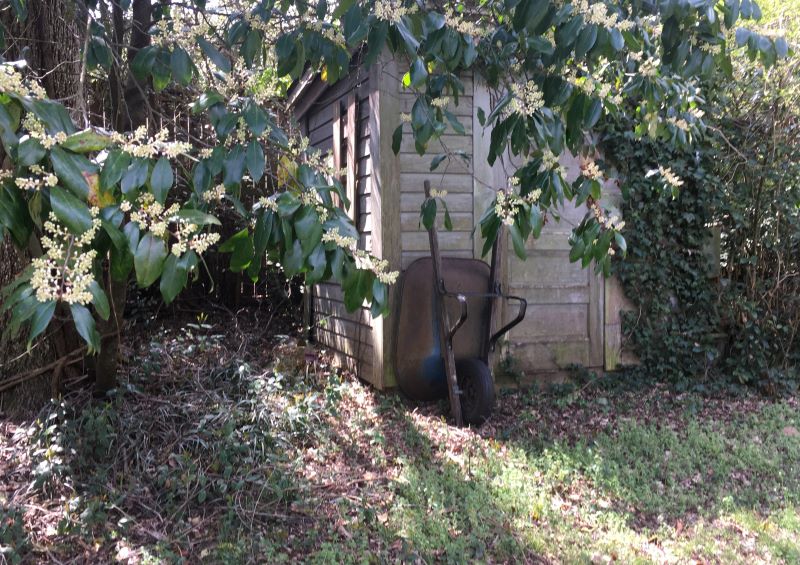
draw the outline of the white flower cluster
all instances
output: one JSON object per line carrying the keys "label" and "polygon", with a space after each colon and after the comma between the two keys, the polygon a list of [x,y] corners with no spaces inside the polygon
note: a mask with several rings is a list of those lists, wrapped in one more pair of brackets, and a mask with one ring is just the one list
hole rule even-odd
{"label": "white flower cluster", "polygon": [[417,5],[413,4],[408,7],[404,6],[401,0],[377,0],[375,4],[375,16],[380,20],[391,22],[398,22],[402,17],[417,12]]}
{"label": "white flower cluster", "polygon": [[46,186],[49,187],[54,187],[58,182],[58,178],[53,173],[47,172],[38,164],[34,164],[29,167],[30,172],[33,173],[33,176],[25,177],[15,177],[15,185],[22,190],[32,190],[37,191]]}
{"label": "white flower cluster", "polygon": [[[179,257],[190,249],[201,255],[211,246],[218,242],[220,238],[219,233],[200,233],[200,226],[179,217],[180,205],[176,203],[166,208],[158,202],[151,193],[143,193],[137,199],[138,209],[131,212],[130,219],[138,225],[142,231],[148,230],[153,233],[156,237],[167,238],[171,235],[175,237],[177,241],[170,246],[171,253]],[[124,201],[120,208],[125,212],[131,211],[133,207],[130,202]],[[174,232],[169,231],[170,224],[175,226]]]}
{"label": "white flower cluster", "polygon": [[690,130],[690,125],[685,119],[681,118],[669,117],[666,121],[678,129],[687,132]]}
{"label": "white flower cluster", "polygon": [[314,206],[320,222],[325,222],[328,218],[329,213],[317,191],[313,189],[303,190],[300,194],[300,199],[304,206]]}
{"label": "white flower cluster", "polygon": [[604,177],[603,172],[592,158],[585,158],[580,166],[581,173],[583,177],[587,179],[594,180],[602,181]]}
{"label": "white flower cluster", "polygon": [[[197,255],[201,255],[207,251],[211,246],[216,244],[220,239],[220,233],[207,233],[193,234],[188,242],[189,248],[193,250]],[[174,245],[171,252],[175,253]]]}
{"label": "white flower cluster", "polygon": [[703,118],[705,114],[705,112],[699,108],[695,107],[691,107],[688,112],[695,120],[699,120]]}
{"label": "white flower cluster", "polygon": [[518,195],[513,192],[508,192],[501,190],[497,192],[494,210],[498,218],[506,225],[513,225],[519,208],[523,201]]}
{"label": "white flower cluster", "polygon": [[[603,72],[611,68],[613,64],[602,57],[597,63],[597,67],[601,71],[593,76],[585,66],[579,66],[569,69],[566,73],[564,79],[575,87],[579,89],[589,96],[596,96],[604,100],[608,100],[617,105],[622,104],[622,95],[618,92],[611,93],[616,88],[610,83],[606,82],[601,78],[597,78],[598,76],[602,77]],[[582,76],[577,76],[580,70]]]}
{"label": "white flower cluster", "polygon": [[441,190],[434,188],[433,187],[430,191],[430,197],[433,198],[442,198],[446,197],[448,193],[447,190]]}
{"label": "white flower cluster", "polygon": [[595,218],[602,227],[609,230],[620,231],[625,227],[625,222],[621,220],[618,215],[607,216],[603,210],[596,201],[591,201],[589,206]]}
{"label": "white flower cluster", "polygon": [[162,237],[166,235],[168,230],[168,225],[180,210],[180,205],[176,203],[172,204],[169,208],[165,208],[161,203],[157,202],[152,194],[148,193],[143,193],[137,197],[138,210],[131,212],[131,221],[137,223],[142,231],[149,230],[158,237]]}
{"label": "white flower cluster", "polygon": [[530,204],[533,204],[539,201],[542,193],[541,189],[537,188],[525,195],[524,200]]}
{"label": "white flower cluster", "polygon": [[5,63],[0,64],[0,92],[5,93],[12,93],[24,96],[30,96],[36,98],[47,98],[47,94],[43,87],[34,81],[25,80],[21,73],[13,64]]}
{"label": "white flower cluster", "polygon": [[190,249],[201,255],[207,251],[210,247],[218,242],[220,238],[220,233],[199,233],[199,226],[181,218],[172,218],[176,226],[176,230],[174,234],[177,240],[171,247],[171,253],[179,258]]}
{"label": "white flower cluster", "polygon": [[655,58],[650,57],[642,62],[639,67],[639,73],[644,76],[650,78],[654,77],[658,74],[658,70],[660,65],[660,60]]}
{"label": "white flower cluster", "polygon": [[517,83],[511,85],[510,90],[513,97],[504,110],[503,115],[506,117],[516,112],[526,116],[533,116],[538,110],[544,106],[543,94],[534,81],[528,81],[525,85]]}
{"label": "white flower cluster", "polygon": [[205,192],[202,196],[203,200],[210,203],[213,202],[218,202],[222,200],[226,193],[225,185],[219,183],[218,185]]}
{"label": "white flower cluster", "polygon": [[196,37],[210,37],[214,33],[209,22],[204,19],[196,23],[191,20],[191,16],[188,11],[182,8],[172,8],[170,12],[170,18],[163,18],[156,22],[151,32],[153,45],[160,47],[173,48],[178,46],[185,50],[194,61],[198,61],[201,53]]}
{"label": "white flower cluster", "polygon": [[576,11],[584,16],[585,23],[590,24],[595,24],[609,29],[616,28],[621,31],[625,31],[630,29],[634,26],[634,22],[627,20],[620,20],[618,14],[614,13],[609,13],[607,5],[603,1],[592,3],[588,0],[578,0],[572,4]]}
{"label": "white flower cluster", "polygon": [[275,198],[265,196],[261,196],[258,200],[258,205],[262,208],[266,210],[270,210],[274,212],[278,212],[278,205]]}
{"label": "white flower cluster", "polygon": [[659,164],[658,171],[663,180],[669,185],[675,189],[679,189],[680,187],[684,185],[684,181],[677,175],[668,167],[666,168],[660,165]]}
{"label": "white flower cluster", "polygon": [[336,45],[345,48],[346,46],[346,39],[341,31],[337,28],[321,21],[314,21],[307,24],[309,29],[315,31]]}
{"label": "white flower cluster", "polygon": [[339,234],[338,227],[324,233],[322,237],[322,241],[327,243],[332,242],[342,249],[351,253],[355,260],[356,267],[361,270],[371,270],[378,280],[385,284],[394,284],[399,276],[399,271],[388,271],[388,261],[374,257],[365,251],[357,249],[357,239]]}
{"label": "white flower cluster", "polygon": [[34,269],[31,281],[31,285],[39,302],[57,301],[85,305],[93,301],[89,287],[94,280],[92,273],[93,262],[97,254],[95,250],[89,248],[101,224],[98,208],[92,208],[92,227],[79,237],[72,235],[67,228],[61,225],[53,212],[49,214],[48,220],[44,223],[45,234],[41,239],[44,255],[31,261]]}
{"label": "white flower cluster", "polygon": [[481,25],[476,22],[467,21],[462,14],[458,14],[453,11],[452,8],[447,8],[445,15],[445,19],[446,25],[460,33],[463,34],[478,38],[488,34],[491,32],[491,26],[485,25]]}
{"label": "white flower cluster", "polygon": [[554,166],[558,165],[558,156],[553,153],[549,148],[550,147],[546,147],[542,150],[541,163],[539,168],[539,172],[543,172],[552,170]]}
{"label": "white flower cluster", "polygon": [[[590,199],[588,205],[596,220],[603,229],[619,232],[625,227],[625,222],[621,220],[619,216],[615,215],[607,216],[597,202]],[[607,253],[611,256],[615,255],[616,251],[613,247],[609,247]]]}
{"label": "white flower cluster", "polygon": [[708,53],[715,56],[721,54],[722,50],[722,45],[718,44],[702,43],[699,48],[704,52]]}
{"label": "white flower cluster", "polygon": [[326,243],[331,242],[335,243],[339,247],[346,250],[353,251],[357,249],[357,240],[351,237],[340,235],[338,228],[334,228],[333,230],[325,232],[322,236],[322,241]]}
{"label": "white flower cluster", "polygon": [[333,168],[332,150],[324,153],[319,149],[311,147],[310,141],[307,137],[300,134],[296,134],[289,138],[288,148],[287,152],[288,162],[295,163],[302,163],[319,172],[327,178],[338,178],[342,176],[341,171]]}
{"label": "white flower cluster", "polygon": [[111,138],[113,142],[119,146],[121,150],[135,157],[146,158],[151,158],[160,154],[172,159],[180,155],[188,154],[192,150],[192,146],[189,142],[168,141],[169,131],[163,128],[153,136],[148,138],[147,131],[147,126],[141,126],[132,133],[127,135],[117,132],[112,133]]}
{"label": "white flower cluster", "polygon": [[441,97],[433,98],[431,101],[431,105],[437,108],[444,109],[450,104],[451,100],[450,96],[443,96]]}
{"label": "white flower cluster", "polygon": [[57,132],[53,137],[46,133],[44,126],[33,113],[27,113],[22,122],[23,128],[28,131],[30,137],[39,141],[44,148],[49,150],[56,145],[64,142],[67,138],[66,132],[61,131]]}
{"label": "white flower cluster", "polygon": [[362,250],[356,249],[353,254],[357,268],[363,270],[371,270],[378,280],[382,283],[390,285],[395,283],[399,275],[399,271],[388,271],[388,261],[384,259],[379,259]]}

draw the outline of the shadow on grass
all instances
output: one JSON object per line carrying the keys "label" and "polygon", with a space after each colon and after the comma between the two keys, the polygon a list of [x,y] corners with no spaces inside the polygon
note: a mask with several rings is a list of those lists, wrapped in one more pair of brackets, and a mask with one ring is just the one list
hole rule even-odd
{"label": "shadow on grass", "polygon": [[408,412],[401,410],[385,422],[394,428],[386,433],[401,440],[396,456],[401,469],[388,522],[393,528],[389,534],[401,541],[401,559],[408,560],[438,561],[455,563],[486,561],[541,563],[547,561],[526,539],[523,531],[517,528],[517,521],[532,521],[524,506],[515,507],[513,500],[499,495],[502,484],[493,484],[482,459],[483,454],[472,440],[460,432],[454,430],[451,450],[446,441],[437,444],[414,420]]}
{"label": "shadow on grass", "polygon": [[[34,462],[51,461],[35,504],[42,506],[62,495],[68,502],[56,535],[37,538],[37,549],[49,543],[54,556],[74,558],[74,548],[96,545],[95,560],[130,555],[144,562],[359,562],[363,561],[440,562],[515,562],[586,561],[598,556],[665,561],[662,549],[650,541],[653,536],[679,536],[677,523],[722,518],[753,534],[780,559],[800,562],[796,543],[800,528],[794,509],[800,501],[800,439],[791,431],[800,428],[800,418],[794,405],[764,403],[720,421],[672,406],[674,422],[641,422],[632,416],[601,431],[575,435],[570,442],[536,432],[560,409],[572,428],[583,426],[579,414],[618,408],[609,392],[611,407],[589,396],[579,413],[554,401],[516,402],[525,395],[502,398],[497,420],[479,432],[450,428],[430,406],[418,412],[394,395],[382,395],[353,382],[308,383],[301,378],[281,380],[271,373],[250,373],[239,364],[191,379],[121,393],[109,403],[88,402],[46,420],[29,451]],[[709,529],[709,538],[740,535],[724,525]],[[714,550],[690,545],[685,556],[715,555]],[[772,529],[761,526],[760,516],[768,516]]]}

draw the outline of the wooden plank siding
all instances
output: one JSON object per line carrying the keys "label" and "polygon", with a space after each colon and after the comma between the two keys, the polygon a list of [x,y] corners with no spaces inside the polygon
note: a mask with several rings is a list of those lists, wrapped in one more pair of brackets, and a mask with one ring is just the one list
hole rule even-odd
{"label": "wooden plank siding", "polygon": [[[410,128],[406,127],[398,156],[400,171],[400,192],[401,266],[404,270],[413,260],[430,255],[427,233],[419,221],[420,209],[424,199],[423,186],[424,180],[429,180],[433,188],[449,192],[445,198],[453,223],[453,231],[445,231],[441,210],[437,219],[440,230],[439,245],[444,256],[473,258],[473,228],[475,224],[473,189],[473,172],[471,163],[457,157],[443,161],[435,171],[430,170],[432,159],[439,153],[461,151],[472,157],[473,151],[473,82],[470,75],[462,79],[466,92],[459,97],[458,107],[451,101],[447,108],[457,116],[465,130],[464,134],[455,133],[451,128],[438,140],[431,142],[425,154],[421,156],[416,152]],[[415,95],[398,84],[396,88],[398,93],[400,110],[409,114],[416,99]]]}
{"label": "wooden plank siding", "polygon": [[[359,232],[359,247],[388,261],[391,269],[405,269],[413,260],[430,255],[428,237],[419,220],[425,179],[435,188],[449,192],[445,199],[453,222],[453,231],[445,231],[441,211],[438,217],[440,247],[445,257],[479,258],[484,243],[475,227],[498,189],[508,185],[507,175],[515,171],[515,161],[506,154],[491,167],[486,160],[491,132],[478,124],[478,108],[489,114],[498,99],[479,79],[463,77],[465,89],[458,106],[449,105],[465,129],[464,135],[450,129],[421,156],[416,152],[408,124],[397,156],[392,150],[392,133],[401,122],[401,114],[410,113],[416,96],[401,86],[399,79],[408,68],[385,51],[371,68],[355,67],[349,76],[336,84],[321,89],[316,82],[307,90],[315,101],[301,100],[296,107],[304,109],[299,124],[313,146],[325,151],[333,149],[335,116],[334,105],[339,104],[338,119],[343,128],[340,137],[342,160],[353,166],[347,183],[354,192],[354,219]],[[618,285],[594,275],[593,266],[586,269],[569,261],[568,236],[586,213],[586,206],[561,208],[561,222],[549,221],[538,240],[527,242],[528,260],[520,261],[505,241],[507,258],[500,271],[505,292],[524,297],[529,303],[526,319],[507,336],[500,353],[510,355],[523,372],[529,375],[562,371],[572,363],[593,368],[608,367],[626,359],[621,340],[621,326],[618,311],[625,303]],[[372,319],[367,306],[347,313],[339,285],[327,283],[314,286],[309,300],[315,337],[320,344],[335,352],[339,361],[378,388],[394,386],[394,325],[397,314],[396,287],[390,290],[389,299],[392,317]],[[472,158],[468,163],[456,158],[442,162],[436,170],[430,171],[431,159],[446,151],[462,151]],[[570,180],[578,175],[579,161],[570,155],[561,156]],[[516,308],[504,306],[497,309],[494,327],[516,315]],[[354,93],[356,113],[348,112],[348,95]],[[345,132],[358,131],[352,146]],[[500,354],[489,363],[500,362]]]}
{"label": "wooden plank siding", "polygon": [[[539,240],[529,240],[527,246],[528,258],[522,261],[512,251],[508,255],[508,288],[511,293],[524,297],[529,303],[525,320],[508,335],[509,352],[515,359],[522,370],[533,374],[537,373],[563,370],[574,363],[590,367],[603,367],[603,350],[604,330],[603,325],[604,305],[603,278],[594,274],[593,266],[583,269],[579,262],[570,263],[568,239],[574,226],[578,225],[587,211],[585,206],[576,207],[568,204],[560,210],[561,218],[560,222],[552,221],[546,225]],[[566,155],[560,159],[569,172],[567,180],[572,181],[578,175],[578,161]]]}
{"label": "wooden plank siding", "polygon": [[[525,320],[507,336],[503,353],[511,356],[521,371],[530,375],[561,371],[571,364],[582,364],[588,367],[602,367],[604,360],[604,280],[594,274],[592,266],[583,270],[579,263],[570,263],[568,239],[573,227],[579,223],[586,212],[586,207],[568,206],[561,210],[562,222],[552,221],[546,225],[540,238],[527,244],[528,258],[523,261],[516,257],[509,245],[502,278],[507,292],[525,298],[529,304]],[[515,161],[507,154],[503,156],[503,162],[491,166],[486,162],[491,132],[478,126],[473,133],[475,173],[473,188],[475,222],[490,204],[497,189],[508,185],[507,175],[515,170]],[[496,101],[485,85],[477,81],[474,94],[476,116],[479,106],[488,114]],[[579,164],[571,155],[565,155],[560,159],[568,171],[568,181],[577,177]],[[516,308],[505,305],[497,315],[507,320],[516,314]],[[474,243],[475,254],[479,253],[484,242],[478,236]],[[495,326],[501,322],[496,318]]]}
{"label": "wooden plank siding", "polygon": [[[369,203],[372,188],[369,138],[370,94],[369,73],[358,66],[349,75],[332,86],[320,88],[314,84],[308,90],[310,94],[319,97],[313,101],[299,100],[297,106],[308,108],[300,119],[301,131],[308,137],[311,145],[325,153],[330,151],[338,154],[341,166],[349,173],[340,179],[346,188],[352,185],[350,197],[353,217],[359,231],[359,247],[366,250],[371,248],[372,219]],[[308,306],[311,310],[312,336],[319,344],[333,352],[340,365],[368,378],[373,372],[373,330],[369,308],[363,307],[351,313],[346,310],[340,285],[333,283],[324,283],[313,286]],[[341,145],[334,151],[335,138]],[[333,128],[337,125],[341,128],[337,133]]]}

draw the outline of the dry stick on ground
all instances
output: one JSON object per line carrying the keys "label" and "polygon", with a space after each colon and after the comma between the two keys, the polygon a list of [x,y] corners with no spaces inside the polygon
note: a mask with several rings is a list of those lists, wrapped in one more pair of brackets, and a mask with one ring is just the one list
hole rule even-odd
{"label": "dry stick on ground", "polygon": [[[25,381],[45,373],[51,370],[55,371],[57,377],[68,366],[74,364],[83,359],[83,355],[86,350],[86,346],[82,346],[61,357],[45,366],[29,371],[17,374],[3,381],[0,385],[0,393],[10,389]],[[101,337],[103,338],[120,333],[118,332],[112,332]]]}

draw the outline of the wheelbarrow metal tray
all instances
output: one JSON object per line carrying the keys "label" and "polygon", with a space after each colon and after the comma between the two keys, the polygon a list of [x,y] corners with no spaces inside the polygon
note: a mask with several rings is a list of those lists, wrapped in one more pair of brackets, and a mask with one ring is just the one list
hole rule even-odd
{"label": "wheelbarrow metal tray", "polygon": [[[437,318],[437,301],[441,299],[434,287],[433,261],[429,256],[415,260],[403,273],[399,290],[399,311],[396,317],[395,370],[398,385],[405,394],[419,400],[432,400],[447,397],[448,393]],[[468,316],[453,338],[454,359],[482,358],[491,308],[487,296],[467,296]],[[479,259],[445,258],[441,259],[445,286],[450,294],[486,294],[489,288],[490,266]],[[458,320],[461,308],[457,300],[448,297],[444,298],[450,320]]]}

